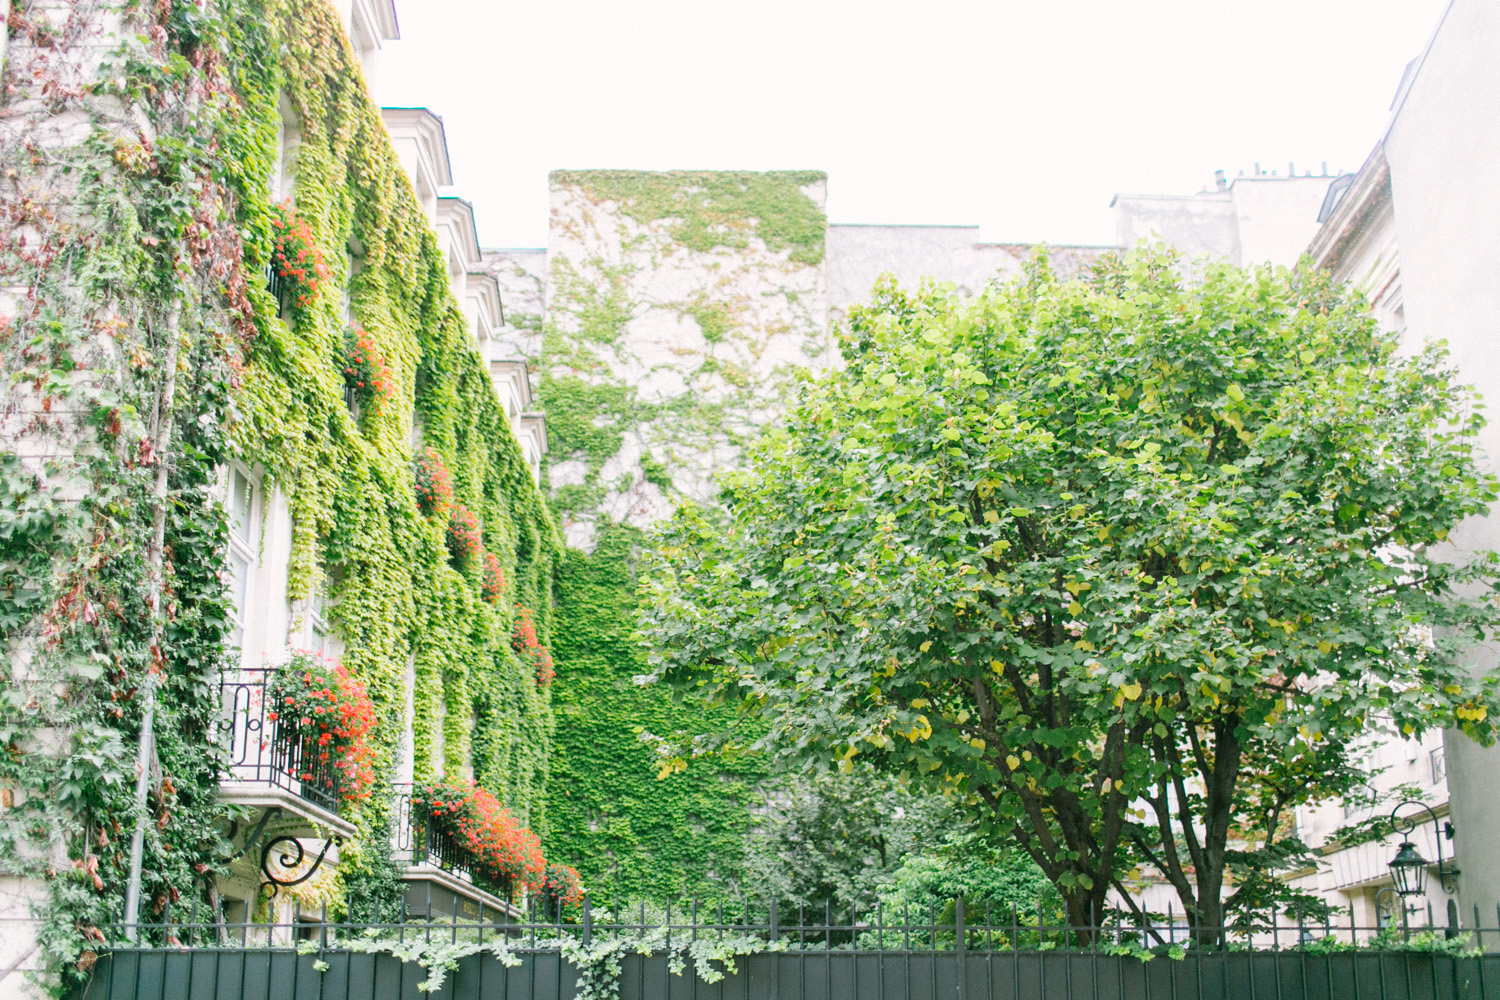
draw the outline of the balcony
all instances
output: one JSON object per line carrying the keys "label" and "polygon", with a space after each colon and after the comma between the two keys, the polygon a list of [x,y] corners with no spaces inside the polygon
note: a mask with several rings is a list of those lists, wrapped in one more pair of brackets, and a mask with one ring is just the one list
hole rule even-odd
{"label": "balcony", "polygon": [[394,858],[405,870],[407,913],[438,919],[473,920],[518,919],[523,912],[494,891],[495,887],[476,874],[469,853],[453,837],[437,827],[423,809],[412,802],[412,784],[396,784],[393,835]]}
{"label": "balcony", "polygon": [[274,671],[270,669],[243,669],[221,677],[220,692],[222,738],[228,752],[228,772],[220,788],[225,800],[265,810],[280,808],[283,819],[300,826],[342,836],[352,836],[355,827],[340,817],[340,775],[330,761],[322,761],[313,740],[299,737],[293,728],[279,725],[267,689]]}

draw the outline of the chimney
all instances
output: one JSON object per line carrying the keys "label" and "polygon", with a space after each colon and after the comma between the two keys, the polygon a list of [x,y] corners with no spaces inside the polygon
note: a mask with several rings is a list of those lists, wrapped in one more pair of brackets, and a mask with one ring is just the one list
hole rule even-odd
{"label": "chimney", "polygon": [[1295,177],[1295,163],[1289,160],[1288,174],[1288,178]]}
{"label": "chimney", "polygon": [[1214,172],[1216,190],[1222,191],[1227,190],[1227,180],[1224,170],[1220,169]]}
{"label": "chimney", "polygon": [[1261,166],[1259,162],[1254,163],[1254,176],[1261,176],[1262,174]]}
{"label": "chimney", "polygon": [[1328,165],[1327,161],[1322,161],[1322,177],[1329,177],[1328,169]]}

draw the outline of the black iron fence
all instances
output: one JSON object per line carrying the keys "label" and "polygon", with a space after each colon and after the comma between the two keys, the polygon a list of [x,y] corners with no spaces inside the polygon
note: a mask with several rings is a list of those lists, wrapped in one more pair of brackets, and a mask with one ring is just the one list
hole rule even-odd
{"label": "black iron fence", "polygon": [[228,781],[283,788],[336,815],[340,801],[340,775],[332,759],[324,760],[314,738],[301,736],[295,724],[281,719],[268,686],[275,670],[249,667],[223,676],[220,681],[221,725],[229,756]]}
{"label": "black iron fence", "polygon": [[941,907],[836,915],[764,905],[647,907],[602,911],[584,904],[562,919],[509,922],[503,913],[475,920],[355,924],[303,918],[286,924],[158,923],[134,928],[133,944],[123,928],[100,929],[114,947],[103,946],[84,1000],[139,998],[155,1000],[413,1000],[424,995],[481,1000],[702,998],[764,1000],[1311,1000],[1500,1000],[1500,924],[1446,927],[1283,922],[1191,932],[1171,922],[1126,918],[1092,929],[1046,925],[1015,910],[971,914],[959,900]]}

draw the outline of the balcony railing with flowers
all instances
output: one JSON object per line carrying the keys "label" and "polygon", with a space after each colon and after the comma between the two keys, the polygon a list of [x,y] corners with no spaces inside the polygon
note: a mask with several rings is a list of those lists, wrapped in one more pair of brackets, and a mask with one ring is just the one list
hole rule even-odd
{"label": "balcony railing with flowers", "polygon": [[413,803],[413,786],[409,784],[395,784],[394,860],[410,867],[433,866],[466,883],[476,884],[473,857],[452,835],[438,824],[425,806]]}
{"label": "balcony railing with flowers", "polygon": [[229,782],[282,788],[336,815],[342,803],[367,799],[373,786],[375,750],[371,737],[375,724],[374,708],[362,683],[353,678],[340,663],[315,654],[294,650],[285,664],[273,669],[245,669],[221,679],[222,724],[229,757]]}
{"label": "balcony railing with flowers", "polygon": [[221,703],[225,712],[221,722],[229,757],[228,781],[284,789],[321,808],[337,814],[341,800],[341,774],[333,761],[321,759],[315,741],[302,738],[298,728],[280,721],[269,688],[275,671],[271,669],[243,669],[221,679]]}
{"label": "balcony railing with flowers", "polygon": [[397,786],[395,846],[397,860],[410,866],[431,865],[508,902],[522,889],[537,890],[542,884],[546,865],[536,836],[513,817],[490,792],[470,782],[440,781],[427,784]]}

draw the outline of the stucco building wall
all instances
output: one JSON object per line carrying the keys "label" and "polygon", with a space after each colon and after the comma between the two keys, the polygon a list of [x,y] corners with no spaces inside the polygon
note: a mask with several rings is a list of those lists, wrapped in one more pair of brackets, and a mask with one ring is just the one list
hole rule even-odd
{"label": "stucco building wall", "polygon": [[[1500,7],[1489,0],[1453,0],[1398,104],[1396,114],[1382,147],[1389,166],[1405,319],[1413,336],[1447,339],[1461,377],[1492,402],[1500,399],[1500,273],[1500,187],[1492,182],[1500,170],[1500,74]],[[1500,895],[1500,797],[1493,791],[1500,780],[1500,748],[1483,748],[1454,731],[1447,734],[1447,759],[1459,866],[1461,910],[1470,915],[1476,906],[1493,921]],[[1478,549],[1500,550],[1500,518],[1494,514],[1468,522],[1453,537],[1456,559]],[[1481,443],[1494,468],[1500,469],[1500,425],[1492,422],[1481,434]],[[1476,672],[1500,666],[1500,645],[1493,641],[1480,646],[1473,662]]]}

